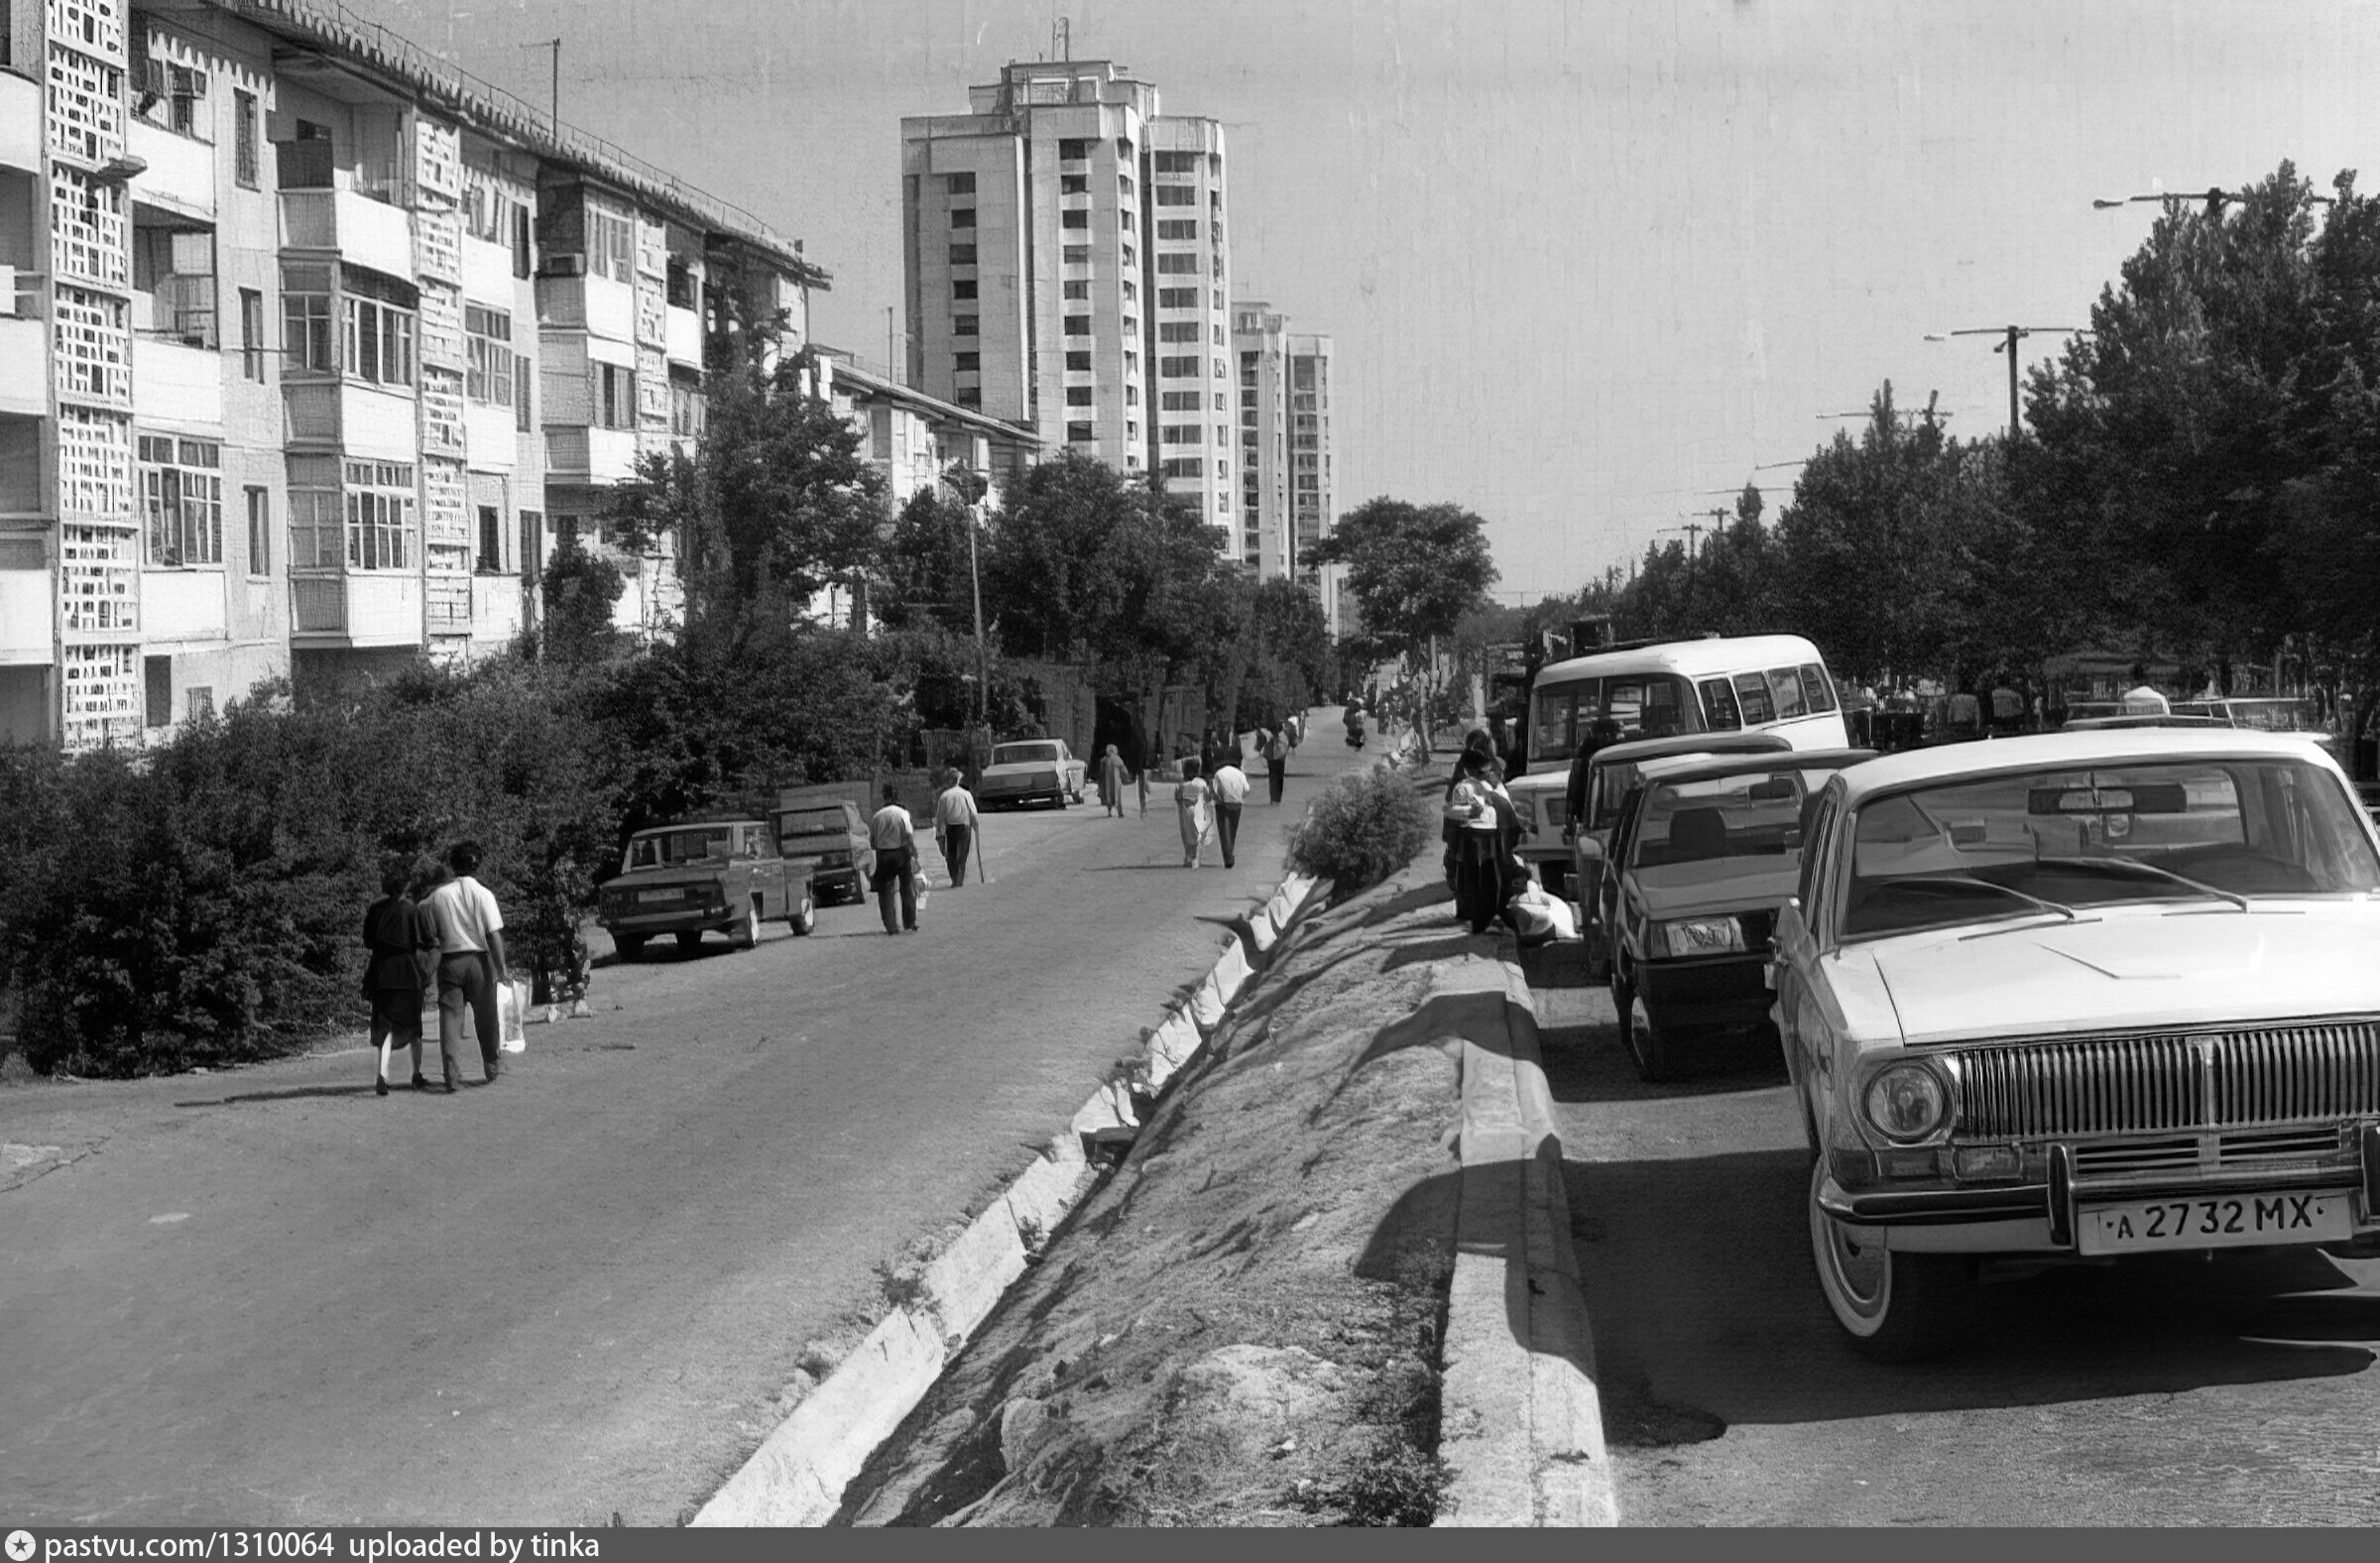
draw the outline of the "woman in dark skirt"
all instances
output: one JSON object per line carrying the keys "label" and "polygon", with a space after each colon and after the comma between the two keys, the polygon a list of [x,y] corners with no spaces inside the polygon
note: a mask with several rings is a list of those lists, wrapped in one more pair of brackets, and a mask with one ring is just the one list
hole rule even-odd
{"label": "woman in dark skirt", "polygon": [[383,896],[367,909],[362,929],[369,959],[363,982],[364,995],[372,1006],[370,1040],[376,1060],[375,1094],[387,1096],[389,1051],[393,1042],[411,1047],[414,1088],[426,1091],[430,1086],[422,1072],[423,1036],[421,1022],[424,989],[435,971],[440,943],[435,918],[426,906],[417,903],[408,892],[425,875],[404,864],[391,864],[382,875]]}

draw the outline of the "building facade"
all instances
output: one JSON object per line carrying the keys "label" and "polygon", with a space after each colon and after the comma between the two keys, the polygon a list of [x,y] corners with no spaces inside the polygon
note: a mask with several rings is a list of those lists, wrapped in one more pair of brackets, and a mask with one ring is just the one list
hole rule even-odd
{"label": "building facade", "polygon": [[[764,224],[468,78],[386,32],[305,0],[184,0],[150,12],[115,0],[11,0],[0,96],[0,738],[77,749],[142,742],[276,677],[470,656],[511,641],[535,620],[536,577],[558,541],[593,534],[606,489],[629,477],[635,457],[697,434],[708,328],[783,307],[795,347],[806,334],[808,289],[828,280]],[[666,560],[644,560],[621,615],[632,626],[666,622]]]}
{"label": "building facade", "polygon": [[969,114],[903,118],[903,215],[909,382],[931,396],[1033,431],[1049,446],[1085,452],[1129,473],[1155,471],[1214,528],[1231,528],[1238,489],[1228,303],[1230,286],[1224,134],[1217,121],[1160,115],[1156,90],[1108,60],[1009,63],[998,82],[971,88]]}
{"label": "building facade", "polygon": [[1240,504],[1234,540],[1243,560],[1263,581],[1289,576],[1289,495],[1287,318],[1259,300],[1234,303],[1233,347],[1237,358]]}

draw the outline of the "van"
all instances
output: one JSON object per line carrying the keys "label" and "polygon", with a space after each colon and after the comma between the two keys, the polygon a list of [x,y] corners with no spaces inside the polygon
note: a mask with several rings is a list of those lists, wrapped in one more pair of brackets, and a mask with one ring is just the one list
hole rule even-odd
{"label": "van", "polygon": [[1759,636],[1665,642],[1604,651],[1550,664],[1540,669],[1530,694],[1525,774],[1506,784],[1522,827],[1520,855],[1552,890],[1568,876],[1571,852],[1564,838],[1565,794],[1571,761],[1601,718],[1616,724],[1618,741],[1718,732],[1772,732],[1796,750],[1842,750],[1851,742],[1834,680],[1814,644],[1797,636]]}

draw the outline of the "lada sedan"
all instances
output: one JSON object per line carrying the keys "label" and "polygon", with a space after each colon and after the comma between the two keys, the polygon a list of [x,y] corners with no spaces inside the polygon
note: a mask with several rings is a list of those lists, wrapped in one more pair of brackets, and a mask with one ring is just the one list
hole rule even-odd
{"label": "lada sedan", "polygon": [[1872,750],[1842,750],[1779,755],[1684,756],[1643,762],[1640,781],[1627,794],[1611,832],[1599,920],[1621,1037],[1640,1076],[1650,1082],[1671,1078],[1691,1066],[1698,1046],[1715,1033],[1766,1026],[1771,1004],[1765,978],[1776,914],[1797,884],[1803,804],[1837,770],[1874,758]]}
{"label": "lada sedan", "polygon": [[1084,762],[1073,757],[1064,740],[1017,740],[994,746],[990,764],[983,769],[976,794],[982,807],[1008,807],[1029,801],[1046,801],[1060,808],[1083,799],[1087,769]]}
{"label": "lada sedan", "polygon": [[725,932],[737,948],[749,949],[759,942],[762,921],[783,919],[796,934],[807,935],[816,927],[810,864],[780,857],[771,826],[755,818],[695,820],[635,833],[628,843],[620,874],[602,887],[598,921],[611,935],[621,961],[637,961],[651,937],[670,933],[682,950],[693,950],[707,931]]}
{"label": "lada sedan", "polygon": [[1834,776],[1807,815],[1797,894],[1779,917],[1773,972],[1779,1032],[1812,1151],[1807,1217],[1822,1292],[1853,1344],[1877,1360],[1910,1361],[1956,1342],[1969,1320],[1978,1263],[1995,1256],[2104,1260],[2153,1252],[2344,1243],[2380,1225],[2380,842],[2336,764],[2302,738],[2240,731],[2136,729],[2026,737],[1881,758]]}

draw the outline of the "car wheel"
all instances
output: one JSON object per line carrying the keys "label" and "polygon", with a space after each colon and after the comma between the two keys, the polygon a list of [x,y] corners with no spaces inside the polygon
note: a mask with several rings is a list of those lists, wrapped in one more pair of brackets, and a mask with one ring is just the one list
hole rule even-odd
{"label": "car wheel", "polygon": [[647,942],[646,935],[616,935],[614,940],[617,959],[622,962],[635,962],[641,958]]}
{"label": "car wheel", "polygon": [[808,895],[801,899],[797,909],[788,919],[793,933],[798,936],[806,936],[814,931],[816,924],[814,902]]}
{"label": "car wheel", "polygon": [[1626,974],[1615,967],[1611,980],[1611,994],[1623,1043],[1641,1080],[1657,1083],[1674,1078],[1679,1070],[1673,1030],[1658,1023]]}
{"label": "car wheel", "polygon": [[731,932],[731,944],[738,949],[750,949],[756,946],[760,939],[760,906],[758,898],[749,900],[742,920]]}
{"label": "car wheel", "polygon": [[702,938],[702,930],[696,929],[676,930],[673,936],[681,951],[691,951],[698,947]]}
{"label": "car wheel", "polygon": [[1959,1255],[1894,1253],[1887,1249],[1880,1234],[1845,1225],[1832,1218],[1818,1202],[1828,1171],[1824,1156],[1813,1156],[1808,1203],[1814,1262],[1829,1305],[1860,1355],[1883,1364],[1907,1364],[1937,1356],[1960,1343],[1971,1329],[1975,1290],[1972,1260]]}
{"label": "car wheel", "polygon": [[1585,950],[1587,978],[1590,983],[1609,983],[1611,976],[1608,948],[1601,936],[1601,930],[1586,923],[1582,914],[1580,923]]}

